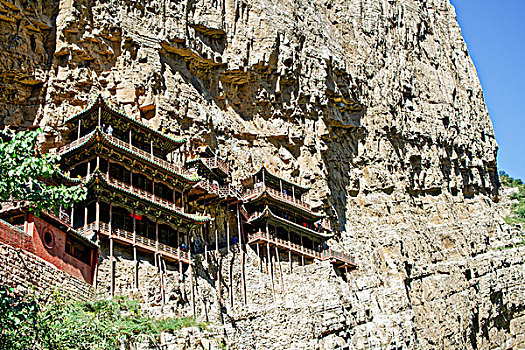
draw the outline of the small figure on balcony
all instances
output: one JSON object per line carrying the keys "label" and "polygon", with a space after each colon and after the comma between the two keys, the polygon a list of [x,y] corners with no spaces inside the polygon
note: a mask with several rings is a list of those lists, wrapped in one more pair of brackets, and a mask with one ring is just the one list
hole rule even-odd
{"label": "small figure on balcony", "polygon": [[112,135],[113,129],[111,125],[108,125],[107,129],[107,133],[108,135]]}
{"label": "small figure on balcony", "polygon": [[180,245],[180,249],[185,252],[187,251],[187,247],[185,243],[183,243]]}

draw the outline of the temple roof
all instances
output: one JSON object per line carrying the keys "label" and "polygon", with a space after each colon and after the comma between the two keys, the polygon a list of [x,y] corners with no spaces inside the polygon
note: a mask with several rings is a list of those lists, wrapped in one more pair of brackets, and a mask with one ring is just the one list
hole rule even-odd
{"label": "temple roof", "polygon": [[279,186],[279,182],[282,181],[283,185],[289,187],[295,187],[295,193],[299,195],[309,190],[312,187],[303,186],[291,181],[285,179],[277,175],[272,172],[264,165],[263,165],[249,177],[243,180],[242,179],[242,184],[247,187],[247,184],[251,182],[253,177],[258,175],[264,172],[266,182],[271,183],[278,188]]}
{"label": "temple roof", "polygon": [[305,215],[316,220],[325,216],[323,213],[316,213],[312,211],[309,205],[301,201],[296,200],[294,201],[291,197],[278,192],[278,191],[270,189],[266,187],[267,188],[262,188],[260,192],[255,192],[251,195],[246,196],[242,199],[246,203],[254,203],[260,200],[268,199],[273,202],[283,205],[294,210],[298,210]]}
{"label": "temple roof", "polygon": [[80,119],[84,120],[87,119],[97,124],[98,120],[98,108],[101,107],[101,117],[102,123],[109,124],[115,126],[123,122],[131,125],[147,134],[151,133],[161,142],[163,149],[167,152],[171,152],[187,141],[183,138],[173,138],[162,133],[145,124],[126,115],[115,107],[110,105],[101,95],[98,95],[94,102],[85,110],[69,118],[65,122],[65,124],[70,124],[75,122]]}
{"label": "temple roof", "polygon": [[130,147],[122,141],[101,131],[97,126],[94,131],[84,136],[75,144],[71,146],[67,145],[59,150],[61,155],[67,154],[95,143],[100,142],[110,145],[110,146],[123,151],[157,167],[164,170],[169,171],[180,179],[191,183],[195,183],[201,180],[201,177],[197,174],[191,174],[185,169],[179,166],[170,163],[156,157],[152,157],[145,152],[140,150],[135,147]]}
{"label": "temple roof", "polygon": [[253,224],[260,222],[271,222],[280,226],[289,228],[297,232],[313,237],[326,239],[331,238],[334,234],[327,234],[322,232],[318,232],[285,219],[278,216],[273,213],[269,208],[265,208],[259,215],[253,216],[248,220],[248,223]]}

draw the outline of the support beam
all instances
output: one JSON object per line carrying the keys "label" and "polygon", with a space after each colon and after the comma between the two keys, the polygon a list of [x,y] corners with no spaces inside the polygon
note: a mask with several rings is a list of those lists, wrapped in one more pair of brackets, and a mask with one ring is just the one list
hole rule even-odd
{"label": "support beam", "polygon": [[[289,270],[291,274],[293,271],[293,263],[291,251],[292,250],[288,250],[289,260],[289,265],[290,269]],[[288,240],[291,244],[291,238],[289,229],[287,229],[288,239]]]}
{"label": "support beam", "polygon": [[239,203],[237,203],[237,221],[238,229],[239,247],[241,259],[241,282],[243,294],[243,300],[245,305],[247,302],[246,292],[245,267],[245,259],[243,246],[243,242],[241,228],[241,220],[240,216]]}
{"label": "support beam", "polygon": [[95,209],[96,213],[94,214],[96,215],[95,224],[96,231],[99,232],[100,228],[100,202],[98,198],[97,199]]}
{"label": "support beam", "polygon": [[138,289],[139,285],[138,276],[138,257],[137,253],[136,236],[136,213],[134,209],[133,214],[133,247],[134,267],[134,285],[135,289]]}
{"label": "support beam", "polygon": [[80,139],[81,135],[81,119],[79,119],[78,122],[77,140]]}
{"label": "support beam", "polygon": [[110,204],[109,223],[108,227],[109,227],[110,252],[110,254],[110,292],[112,297],[113,297],[115,293],[115,269],[114,248],[114,241],[112,233],[112,220],[113,212],[112,214],[113,205],[111,202]]}
{"label": "support beam", "polygon": [[84,207],[84,220],[83,224],[84,228],[84,235],[88,234],[87,233],[87,229],[88,213],[88,208],[86,204]]}
{"label": "support beam", "polygon": [[229,204],[227,201],[226,206],[226,216],[225,214],[226,221],[226,225],[227,243],[227,250],[229,253],[230,249],[230,234],[229,217]]}
{"label": "support beam", "polygon": [[281,267],[279,252],[277,246],[275,246],[275,252],[277,261],[277,265],[279,269],[280,278],[281,282],[281,290],[283,294],[285,292],[284,285],[283,275],[282,270],[282,265]]}
{"label": "support beam", "polygon": [[[305,265],[304,256],[302,253],[301,256],[302,266],[304,266]],[[302,248],[304,248],[303,241],[303,237],[304,236],[300,235],[301,245]]]}
{"label": "support beam", "polygon": [[[192,308],[193,313],[193,317],[196,318],[196,307],[195,302],[194,281],[193,270],[193,266],[190,262],[189,267],[190,288],[191,294],[190,293]],[[191,251],[192,251],[191,246],[191,240],[189,237],[189,232],[188,234],[188,238],[187,242],[189,258],[189,259],[191,263],[192,258]]]}
{"label": "support beam", "polygon": [[100,130],[101,126],[101,106],[99,103],[98,112],[98,127]]}

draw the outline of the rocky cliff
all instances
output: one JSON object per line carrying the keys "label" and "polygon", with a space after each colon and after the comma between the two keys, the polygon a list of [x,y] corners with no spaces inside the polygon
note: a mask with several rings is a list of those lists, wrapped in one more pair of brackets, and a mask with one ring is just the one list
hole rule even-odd
{"label": "rocky cliff", "polygon": [[[522,239],[505,225],[500,215],[496,162],[497,146],[478,78],[456,20],[454,9],[448,0],[342,0],[284,1],[258,0],[189,1],[160,0],[142,1],[107,0],[1,0],[0,123],[20,126],[38,124],[46,128],[49,143],[61,144],[63,119],[84,108],[100,92],[134,118],[139,118],[166,133],[203,138],[231,162],[236,180],[264,163],[285,177],[315,188],[309,202],[329,213],[338,232],[331,244],[355,255],[359,267],[347,281],[329,266],[318,263],[286,273],[274,297],[265,276],[259,275],[254,255],[248,255],[247,279],[248,305],[231,305],[221,317],[229,343],[234,348],[348,349],[353,348],[519,348],[525,346],[524,248],[513,248],[512,243]],[[197,299],[206,305],[206,295],[216,295],[204,264],[197,276]]]}

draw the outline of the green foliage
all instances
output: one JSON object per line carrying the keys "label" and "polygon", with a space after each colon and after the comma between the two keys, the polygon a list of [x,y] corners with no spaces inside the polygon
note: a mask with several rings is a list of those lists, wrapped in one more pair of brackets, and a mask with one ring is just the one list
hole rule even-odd
{"label": "green foliage", "polygon": [[33,341],[36,337],[38,306],[36,302],[32,300],[25,300],[15,293],[12,288],[0,287],[0,349],[31,349],[34,343]]}
{"label": "green foliage", "polygon": [[50,153],[42,154],[38,138],[43,133],[40,129],[33,131],[23,131],[16,133],[6,130],[0,132],[0,202],[29,202],[31,209],[36,212],[43,210],[57,210],[60,206],[67,208],[77,202],[85,199],[87,195],[87,189],[81,185],[68,187],[64,186],[50,186],[45,180],[53,177],[58,170],[59,155]]}
{"label": "green foliage", "polygon": [[512,224],[525,224],[525,185],[522,180],[518,179],[514,179],[504,173],[500,175],[500,181],[503,186],[508,187],[517,188],[519,191],[511,195],[511,199],[516,202],[512,206],[512,212],[510,216],[505,219],[507,223]]}
{"label": "green foliage", "polygon": [[32,349],[59,350],[63,349],[80,350],[112,350],[120,349],[121,342],[134,340],[141,336],[148,336],[152,339],[156,339],[161,332],[174,332],[182,328],[197,326],[204,329],[204,324],[196,323],[194,319],[185,318],[181,319],[169,318],[158,320],[142,316],[137,302],[124,298],[117,298],[107,301],[100,301],[84,303],[76,303],[56,295],[45,307],[39,308],[37,303],[26,297],[16,296],[10,289],[0,288],[0,324],[1,328],[0,349]]}

